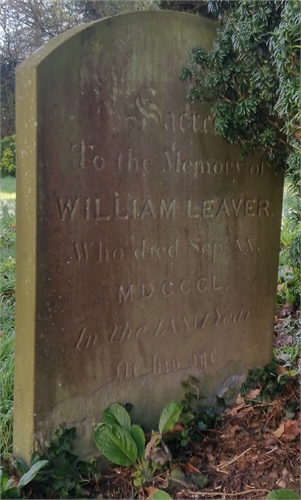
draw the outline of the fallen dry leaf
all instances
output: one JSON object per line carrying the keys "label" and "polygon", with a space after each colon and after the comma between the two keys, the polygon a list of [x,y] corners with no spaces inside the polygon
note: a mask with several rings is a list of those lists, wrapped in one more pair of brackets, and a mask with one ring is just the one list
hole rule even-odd
{"label": "fallen dry leaf", "polygon": [[183,431],[184,429],[185,428],[181,425],[177,423],[175,423],[173,428],[165,433],[165,435],[167,435],[172,434],[176,432]]}
{"label": "fallen dry leaf", "polygon": [[200,471],[190,463],[189,462],[187,463],[181,463],[181,468],[182,468],[189,472],[193,472],[200,473]]}
{"label": "fallen dry leaf", "polygon": [[287,441],[290,441],[296,438],[300,433],[301,432],[300,425],[299,421],[295,420],[285,420],[284,423],[284,432],[282,437]]}
{"label": "fallen dry leaf", "polygon": [[236,406],[232,407],[226,408],[225,412],[228,414],[232,415],[230,416],[235,416],[238,412],[239,410],[245,406],[245,403],[243,402]]}
{"label": "fallen dry leaf", "polygon": [[236,425],[235,425],[231,427],[230,430],[230,435],[233,440],[235,436],[235,435],[238,430],[240,430],[240,426]]}
{"label": "fallen dry leaf", "polygon": [[194,455],[189,459],[189,463],[195,467],[199,469],[201,466],[202,462],[200,457],[195,455]]}
{"label": "fallen dry leaf", "polygon": [[279,486],[281,488],[286,488],[286,483],[281,479],[280,479],[276,482],[277,486]]}
{"label": "fallen dry leaf", "polygon": [[276,438],[280,438],[284,432],[284,423],[281,423],[281,424],[276,431],[273,432],[273,434]]}
{"label": "fallen dry leaf", "polygon": [[147,495],[147,500],[151,499],[152,495],[159,489],[153,486],[146,487],[146,486],[142,489],[144,489],[148,496]]}
{"label": "fallen dry leaf", "polygon": [[249,391],[247,395],[243,398],[246,400],[251,400],[256,399],[257,395],[259,395],[261,391],[261,389],[255,389],[250,391]]}
{"label": "fallen dry leaf", "polygon": [[271,471],[273,472],[269,473],[269,477],[272,479],[278,479],[278,475],[276,471]]}
{"label": "fallen dry leaf", "polygon": [[277,368],[277,374],[280,375],[284,374],[285,373],[289,371],[283,366],[281,365],[278,365]]}
{"label": "fallen dry leaf", "polygon": [[251,428],[256,428],[261,427],[261,424],[258,422],[251,422],[249,426]]}
{"label": "fallen dry leaf", "polygon": [[146,461],[152,461],[157,464],[164,465],[169,461],[170,461],[172,457],[170,452],[168,448],[163,441],[162,441],[158,447],[156,443],[159,439],[159,442],[163,436],[159,433],[153,435],[148,444],[146,445],[145,450],[144,457]]}
{"label": "fallen dry leaf", "polygon": [[240,405],[240,404],[244,403],[244,399],[241,395],[240,393],[237,397],[236,401],[236,405]]}

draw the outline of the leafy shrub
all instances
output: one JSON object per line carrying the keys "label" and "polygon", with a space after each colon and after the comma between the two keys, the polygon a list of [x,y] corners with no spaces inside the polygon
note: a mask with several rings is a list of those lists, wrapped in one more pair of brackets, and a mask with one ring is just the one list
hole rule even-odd
{"label": "leafy shrub", "polygon": [[1,142],[1,155],[0,172],[1,176],[16,176],[16,136],[12,135],[4,138]]}
{"label": "leafy shrub", "polygon": [[207,102],[211,104],[211,112],[215,119],[214,131],[229,143],[239,147],[243,157],[258,148],[263,149],[267,160],[271,161],[271,165],[284,167],[292,182],[297,185],[299,181],[300,171],[300,97],[300,2],[296,0],[253,1],[239,0],[235,1],[208,1],[208,7],[220,21],[215,42],[212,50],[208,52],[201,48],[195,48],[190,52],[188,66],[181,71],[181,79],[191,81],[187,97],[193,101]]}
{"label": "leafy shrub", "polygon": [[287,303],[298,306],[300,299],[301,286],[300,281],[300,265],[301,243],[300,245],[301,229],[299,199],[298,193],[291,184],[287,189],[285,194],[284,201],[282,222],[281,243],[279,262],[278,282],[277,305],[281,306]]}

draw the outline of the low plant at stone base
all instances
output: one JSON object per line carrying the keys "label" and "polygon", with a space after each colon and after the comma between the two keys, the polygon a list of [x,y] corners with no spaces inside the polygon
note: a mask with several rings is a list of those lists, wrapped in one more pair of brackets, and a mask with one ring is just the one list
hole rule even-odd
{"label": "low plant at stone base", "polygon": [[[286,390],[291,390],[292,384],[297,384],[296,376],[298,371],[292,370],[288,370],[277,362],[274,357],[271,363],[262,368],[257,368],[249,371],[245,383],[242,385],[240,393],[242,397],[247,396],[250,390],[260,388],[260,391],[256,397],[251,399],[245,399],[247,404],[256,404],[259,402],[270,402],[273,398],[280,397]],[[299,403],[290,409],[294,413],[298,411]]]}
{"label": "low plant at stone base", "polygon": [[165,442],[170,443],[170,448],[172,451],[187,447],[191,441],[200,442],[203,440],[203,433],[209,429],[214,427],[215,423],[221,419],[220,415],[219,406],[223,402],[217,401],[216,407],[209,406],[205,406],[203,401],[205,398],[201,395],[199,387],[200,382],[197,378],[191,375],[188,375],[185,381],[181,382],[182,387],[186,390],[184,397],[181,403],[183,407],[181,414],[178,420],[178,426],[174,428],[172,433],[168,434],[164,437]]}
{"label": "low plant at stone base", "polygon": [[[103,455],[115,464],[125,466],[132,466],[136,469],[132,475],[134,485],[140,487],[153,478],[156,471],[163,470],[165,466],[172,458],[171,454],[163,440],[163,435],[172,430],[179,418],[183,408],[181,404],[172,402],[167,404],[160,415],[158,427],[158,433],[153,431],[150,441],[146,445],[144,432],[140,426],[131,423],[131,419],[129,413],[121,404],[114,403],[107,408],[103,413],[103,421],[95,427],[94,435],[94,439],[97,446]],[[151,498],[171,498],[164,492],[157,492],[157,496]],[[165,495],[160,497],[160,493],[165,493]]]}
{"label": "low plant at stone base", "polygon": [[76,437],[76,427],[68,429],[63,424],[55,433],[57,439],[47,442],[45,451],[42,456],[37,453],[33,454],[33,461],[39,458],[48,459],[48,464],[44,469],[36,484],[37,489],[47,495],[54,490],[59,498],[70,498],[72,497],[79,498],[83,496],[85,484],[95,481],[100,477],[96,469],[96,460],[92,459],[91,462],[82,461],[72,451],[73,442]]}
{"label": "low plant at stone base", "polygon": [[18,459],[13,463],[16,479],[20,477],[18,485],[11,490],[11,481],[6,475],[6,480],[4,479],[5,496],[1,498],[18,498],[37,497],[37,495],[42,495],[46,498],[83,498],[85,492],[84,489],[85,484],[95,482],[99,479],[100,475],[96,470],[96,461],[86,462],[81,460],[71,452],[72,448],[72,444],[76,436],[76,429],[72,428],[68,429],[62,426],[56,432],[56,439],[46,443],[46,447],[45,452],[41,455],[36,451],[32,456],[30,469],[22,460]]}
{"label": "low plant at stone base", "polygon": [[40,470],[48,464],[48,460],[38,460],[22,475],[17,485],[13,487],[14,479],[10,479],[3,471],[1,466],[0,470],[0,498],[5,499],[19,498],[23,498],[22,489],[34,480],[37,476]]}
{"label": "low plant at stone base", "polygon": [[290,377],[297,376],[298,370],[298,364],[297,362],[300,355],[301,345],[301,341],[298,341],[295,346],[290,346],[284,345],[280,348],[274,349],[274,354],[275,356],[287,370]]}

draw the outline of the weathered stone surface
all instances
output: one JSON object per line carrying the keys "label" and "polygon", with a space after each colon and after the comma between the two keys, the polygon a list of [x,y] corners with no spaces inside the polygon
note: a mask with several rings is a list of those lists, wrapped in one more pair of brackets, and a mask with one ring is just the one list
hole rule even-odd
{"label": "weathered stone surface", "polygon": [[110,18],[75,29],[53,40],[26,60],[17,71],[18,182],[17,189],[17,295],[14,447],[16,454],[28,459],[37,439],[41,444],[63,422],[78,429],[81,456],[96,454],[92,439],[92,428],[101,418],[103,408],[115,401],[134,404],[133,417],[148,426],[153,425],[166,402],[182,396],[180,383],[190,372],[201,379],[208,402],[238,387],[248,368],[267,363],[271,358],[283,175],[266,166],[259,157],[240,163],[238,153],[213,134],[213,121],[208,106],[189,103],[185,98],[186,88],[177,76],[192,46],[212,47],[215,26],[201,18],[172,12],[143,12]]}

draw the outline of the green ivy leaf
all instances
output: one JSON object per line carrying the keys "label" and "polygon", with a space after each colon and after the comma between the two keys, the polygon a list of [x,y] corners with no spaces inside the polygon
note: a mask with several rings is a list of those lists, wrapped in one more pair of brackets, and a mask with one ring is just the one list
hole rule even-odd
{"label": "green ivy leaf", "polygon": [[145,449],[145,436],[143,431],[142,428],[137,425],[133,424],[130,430],[130,433],[135,442],[135,443],[137,447],[137,458],[142,459],[144,455]]}
{"label": "green ivy leaf", "polygon": [[31,467],[29,471],[22,476],[18,484],[18,490],[19,490],[23,487],[29,483],[34,479],[41,468],[42,468],[49,463],[48,460],[42,460],[38,462],[37,462]]}
{"label": "green ivy leaf", "polygon": [[123,428],[128,431],[130,431],[131,426],[131,422],[130,417],[128,413],[122,405],[118,403],[112,403],[103,413],[103,422],[108,424],[117,425]]}
{"label": "green ivy leaf", "polygon": [[168,403],[161,413],[159,423],[159,431],[162,435],[173,428],[173,427],[178,420],[183,408],[184,407],[180,404],[173,402],[169,403]]}
{"label": "green ivy leaf", "polygon": [[105,423],[101,423],[94,431],[94,439],[97,446],[106,458],[118,465],[127,466],[135,464],[137,457],[137,447],[134,440],[128,431],[118,425],[113,425]]}
{"label": "green ivy leaf", "polygon": [[281,489],[277,490],[276,490],[269,492],[266,498],[268,500],[300,500],[300,495],[299,495],[291,490]]}

